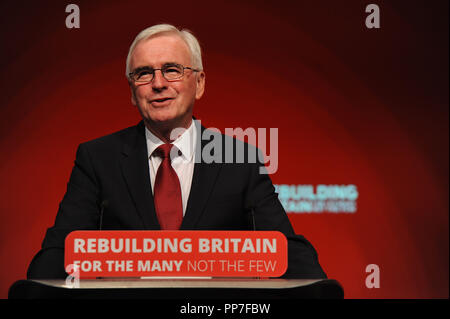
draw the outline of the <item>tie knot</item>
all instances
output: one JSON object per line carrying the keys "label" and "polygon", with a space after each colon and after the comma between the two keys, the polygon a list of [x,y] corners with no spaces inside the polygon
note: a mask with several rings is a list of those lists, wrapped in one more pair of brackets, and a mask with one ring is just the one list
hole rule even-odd
{"label": "tie knot", "polygon": [[174,145],[166,143],[161,145],[155,150],[155,154],[160,157],[164,159],[167,158],[171,159],[170,155],[171,153],[171,151]]}

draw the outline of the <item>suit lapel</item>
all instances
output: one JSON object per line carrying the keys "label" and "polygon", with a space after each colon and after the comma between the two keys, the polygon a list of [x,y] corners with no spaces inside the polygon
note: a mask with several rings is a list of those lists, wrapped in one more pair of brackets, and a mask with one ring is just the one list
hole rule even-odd
{"label": "suit lapel", "polygon": [[[201,126],[198,122],[196,122],[197,136],[197,145],[195,155],[196,156],[190,193],[184,218],[180,230],[194,229],[197,222],[203,213],[211,192],[213,189],[219,172],[221,167],[221,163],[204,163],[202,160],[202,150],[209,141],[205,141],[201,138],[205,128]],[[198,147],[199,144],[202,147]]]}
{"label": "suit lapel", "polygon": [[142,120],[136,127],[136,135],[124,144],[123,151],[124,156],[121,163],[123,175],[128,187],[130,193],[135,203],[137,210],[143,221],[145,229],[161,229],[156,216],[156,215],[150,182],[148,158],[147,148],[145,136],[145,128]]}

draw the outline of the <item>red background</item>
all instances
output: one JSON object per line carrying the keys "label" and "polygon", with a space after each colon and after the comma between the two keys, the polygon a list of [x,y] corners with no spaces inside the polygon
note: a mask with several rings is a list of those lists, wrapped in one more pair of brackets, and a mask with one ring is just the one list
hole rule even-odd
{"label": "red background", "polygon": [[[381,29],[366,29],[365,24],[367,1],[239,1],[216,1],[76,1],[81,11],[81,29],[66,29],[65,1],[2,1],[0,5],[1,64],[0,127],[0,217],[0,297],[6,297],[8,288],[16,280],[25,278],[27,266],[40,246],[46,229],[52,225],[70,173],[78,144],[135,124],[139,121],[139,114],[131,104],[124,69],[128,48],[137,33],[150,25],[165,22],[190,29],[197,35],[203,47],[207,80],[205,96],[196,104],[195,114],[206,127],[279,128],[279,169],[272,177],[275,184],[355,184],[358,188],[357,212],[353,214],[289,214],[296,232],[305,235],[318,250],[320,262],[329,276],[342,282],[347,298],[419,298],[448,297],[449,249],[448,242],[448,55],[448,1],[375,1],[381,8]],[[365,266],[373,263],[380,267],[380,289],[368,289],[365,285]]]}

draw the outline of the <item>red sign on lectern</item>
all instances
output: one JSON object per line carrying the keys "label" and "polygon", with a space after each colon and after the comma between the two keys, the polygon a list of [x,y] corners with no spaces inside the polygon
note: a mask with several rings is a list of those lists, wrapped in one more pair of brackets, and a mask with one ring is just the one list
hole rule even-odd
{"label": "red sign on lectern", "polygon": [[140,277],[145,276],[188,277],[278,277],[284,274],[287,268],[287,239],[281,232],[273,231],[122,231],[75,231],[66,236],[65,249],[65,266],[78,269],[80,278],[93,277]]}

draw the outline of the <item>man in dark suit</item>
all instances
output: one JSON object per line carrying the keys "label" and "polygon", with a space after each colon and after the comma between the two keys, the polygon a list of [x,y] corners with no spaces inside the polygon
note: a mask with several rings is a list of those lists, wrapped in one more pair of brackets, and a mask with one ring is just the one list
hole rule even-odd
{"label": "man in dark suit", "polygon": [[[126,72],[132,94],[132,103],[138,108],[143,120],[138,125],[80,145],[65,196],[62,201],[53,227],[48,229],[40,251],[33,259],[28,270],[27,278],[65,278],[64,263],[64,239],[71,231],[104,229],[113,230],[150,230],[169,229],[192,230],[280,230],[288,239],[288,269],[284,277],[297,278],[326,278],[325,274],[319,264],[316,252],[310,243],[302,236],[295,234],[268,175],[263,173],[264,165],[251,159],[250,154],[257,150],[253,146],[205,129],[193,117],[194,101],[202,97],[205,86],[205,79],[198,42],[190,32],[167,25],[156,25],[141,32],[130,47]],[[244,155],[242,161],[235,162],[240,155]],[[234,160],[230,162],[230,151]]]}

